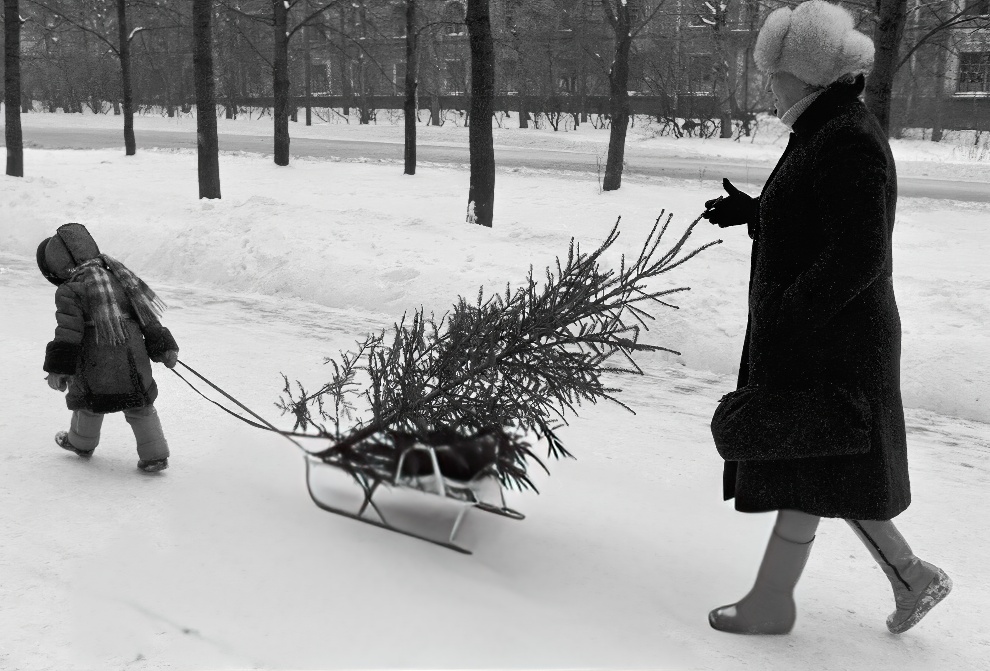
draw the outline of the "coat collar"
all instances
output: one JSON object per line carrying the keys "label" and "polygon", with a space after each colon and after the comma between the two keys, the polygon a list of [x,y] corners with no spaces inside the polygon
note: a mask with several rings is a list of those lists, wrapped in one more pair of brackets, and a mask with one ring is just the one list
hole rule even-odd
{"label": "coat collar", "polygon": [[828,87],[799,117],[793,124],[793,131],[800,136],[811,135],[839,113],[840,108],[855,102],[859,102],[859,96],[865,85],[864,77],[860,74],[852,84],[835,83]]}

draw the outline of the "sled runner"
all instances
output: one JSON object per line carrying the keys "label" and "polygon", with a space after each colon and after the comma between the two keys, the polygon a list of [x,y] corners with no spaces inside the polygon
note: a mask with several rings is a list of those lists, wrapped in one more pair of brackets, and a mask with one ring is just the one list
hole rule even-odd
{"label": "sled runner", "polygon": [[[524,515],[507,506],[494,462],[487,464],[466,481],[444,476],[436,447],[417,444],[404,448],[393,470],[386,463],[355,466],[306,456],[306,476],[308,492],[314,503],[323,510],[409,536],[467,554],[472,552],[456,542],[455,538],[467,512],[473,508],[517,520],[524,520]],[[391,511],[386,515],[381,499],[390,497],[393,488],[419,494],[437,501],[443,500],[459,508],[448,531],[440,528],[440,533],[430,534],[406,528],[395,523],[396,518],[409,518],[409,509]],[[430,516],[436,532],[437,522],[445,516],[437,505]],[[497,493],[497,502],[492,502],[490,494],[493,488]],[[421,465],[425,462],[429,469],[425,472]],[[425,513],[428,506],[420,505]],[[420,455],[426,459],[415,461]],[[426,504],[427,498],[419,503]]]}

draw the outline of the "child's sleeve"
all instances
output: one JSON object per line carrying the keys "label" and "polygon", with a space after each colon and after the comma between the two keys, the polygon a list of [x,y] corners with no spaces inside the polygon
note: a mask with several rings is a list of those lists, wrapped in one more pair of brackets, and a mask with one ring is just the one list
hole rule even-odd
{"label": "child's sleeve", "polygon": [[141,327],[145,340],[146,349],[150,359],[157,362],[163,362],[165,353],[172,350],[178,351],[179,347],[168,328],[165,327],[156,319],[145,324]]}
{"label": "child's sleeve", "polygon": [[45,372],[69,375],[75,374],[85,327],[85,318],[81,298],[72,284],[66,283],[59,286],[55,296],[57,325],[54,338],[46,347],[46,356],[43,368]]}

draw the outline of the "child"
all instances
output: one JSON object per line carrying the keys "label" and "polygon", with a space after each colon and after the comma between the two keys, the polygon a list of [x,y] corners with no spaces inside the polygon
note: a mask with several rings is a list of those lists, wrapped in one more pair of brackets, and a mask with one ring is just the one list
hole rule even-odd
{"label": "child", "polygon": [[146,284],[118,261],[102,253],[87,229],[79,223],[69,223],[58,228],[54,236],[43,241],[37,251],[38,266],[44,276],[58,287],[55,298],[57,327],[54,340],[47,345],[44,365],[49,386],[59,391],[67,390],[66,405],[73,412],[69,431],[59,431],[54,439],[58,445],[83,457],[90,457],[99,441],[104,414],[122,411],[137,438],[138,468],[146,472],[158,472],[168,467],[169,450],[154,404],[158,391],[149,362],[154,359],[172,369],[177,361],[178,347],[169,330],[161,325],[158,318],[165,305]]}

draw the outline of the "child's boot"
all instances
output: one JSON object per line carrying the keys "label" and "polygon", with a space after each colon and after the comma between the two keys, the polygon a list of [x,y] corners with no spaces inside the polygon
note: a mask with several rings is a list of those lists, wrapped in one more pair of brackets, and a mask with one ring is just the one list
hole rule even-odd
{"label": "child's boot", "polygon": [[916,557],[910,547],[891,521],[846,520],[867,548],[889,580],[895,597],[895,611],[888,616],[886,623],[892,633],[903,633],[919,622],[931,609],[948,595],[952,587],[952,581],[943,570]]}
{"label": "child's boot", "polygon": [[709,623],[715,629],[731,633],[750,634],[787,634],[792,628],[796,618],[796,609],[793,592],[808,559],[813,541],[798,543],[784,539],[774,531],[771,536],[753,588],[743,599],[736,603],[713,610],[709,615]]}
{"label": "child's boot", "polygon": [[168,468],[168,457],[148,460],[139,459],[137,466],[140,470],[150,473],[157,472]]}
{"label": "child's boot", "polygon": [[67,450],[75,453],[79,456],[88,458],[92,455],[95,448],[87,450],[80,449],[73,446],[69,439],[69,435],[67,431],[58,431],[55,437],[56,444]]}

